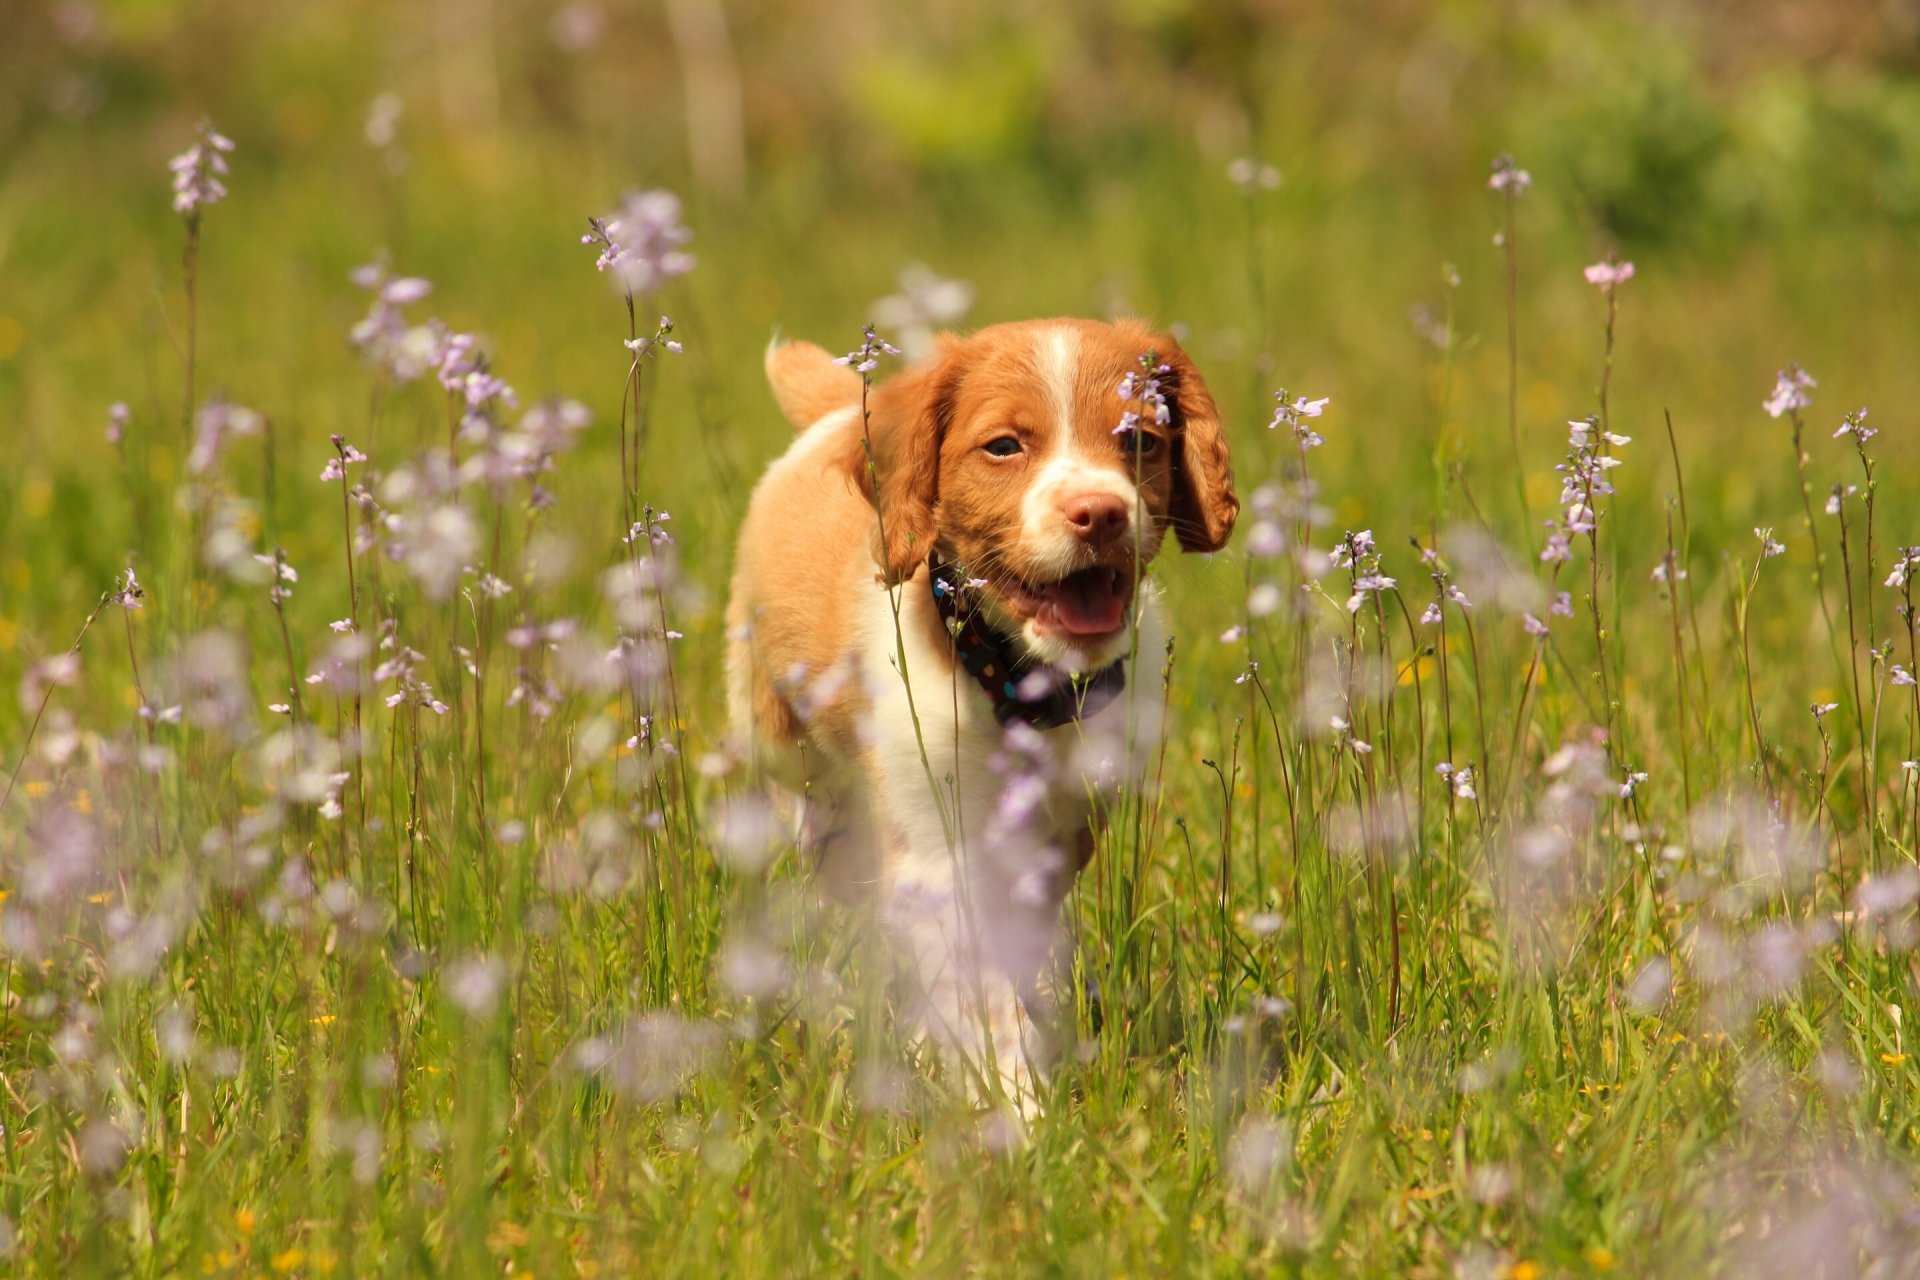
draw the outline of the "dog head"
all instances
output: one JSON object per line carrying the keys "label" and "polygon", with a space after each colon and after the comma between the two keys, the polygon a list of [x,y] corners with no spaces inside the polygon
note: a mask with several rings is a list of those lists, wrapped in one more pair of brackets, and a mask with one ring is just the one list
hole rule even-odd
{"label": "dog head", "polygon": [[[1198,372],[1174,339],[1140,324],[1058,320],[997,325],[964,337],[943,336],[930,354],[876,389],[850,468],[879,515],[874,555],[889,582],[905,582],[936,550],[986,585],[977,592],[988,618],[1038,660],[1069,669],[1096,669],[1125,654],[1139,581],[1170,530],[1185,550],[1209,552],[1224,546],[1239,511],[1218,411]],[[1145,396],[1147,378],[1154,378],[1164,409]]]}

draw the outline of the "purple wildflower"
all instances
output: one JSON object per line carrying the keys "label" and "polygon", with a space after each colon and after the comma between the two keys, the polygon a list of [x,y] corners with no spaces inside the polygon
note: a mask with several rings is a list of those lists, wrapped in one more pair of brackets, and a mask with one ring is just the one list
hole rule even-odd
{"label": "purple wildflower", "polygon": [[1843,423],[1832,435],[1836,439],[1846,435],[1851,435],[1857,444],[1864,445],[1866,441],[1878,434],[1878,430],[1864,425],[1869,411],[1864,407],[1844,416]]}
{"label": "purple wildflower", "polygon": [[1778,374],[1773,392],[1763,404],[1763,408],[1771,417],[1775,418],[1810,407],[1812,399],[1805,393],[1818,385],[1812,376],[1796,364],[1791,364]]}
{"label": "purple wildflower", "polygon": [[217,395],[200,409],[195,418],[195,438],[187,460],[189,473],[200,475],[210,470],[218,460],[228,440],[233,437],[259,435],[265,420],[256,411],[232,404]]}
{"label": "purple wildflower", "polygon": [[336,450],[336,456],[328,460],[320,476],[322,482],[344,481],[346,474],[345,466],[366,461],[366,455],[346,441],[342,436],[335,434],[330,439]]}
{"label": "purple wildflower", "polygon": [[913,263],[902,269],[898,276],[899,291],[875,302],[870,312],[877,324],[896,334],[907,359],[916,359],[931,348],[935,331],[959,322],[972,307],[975,295],[973,286],[964,280],[943,278],[923,264]]}
{"label": "purple wildflower", "polygon": [[1165,426],[1170,422],[1170,408],[1163,390],[1163,379],[1172,372],[1170,366],[1158,361],[1157,353],[1149,352],[1139,357],[1137,370],[1131,370],[1123,377],[1116,390],[1119,399],[1127,406],[1112,433],[1117,436],[1139,431],[1142,420],[1150,420],[1154,425]]}
{"label": "purple wildflower", "polygon": [[1588,283],[1595,285],[1604,293],[1611,294],[1617,286],[1633,278],[1636,269],[1631,261],[1623,261],[1610,257],[1606,260],[1586,267],[1583,274]]}
{"label": "purple wildflower", "polygon": [[1323,445],[1325,441],[1306,421],[1320,417],[1330,401],[1330,396],[1311,400],[1303,396],[1289,399],[1290,393],[1284,388],[1274,393],[1276,408],[1268,426],[1269,431],[1285,427],[1292,431],[1302,450]]}
{"label": "purple wildflower", "polygon": [[204,120],[198,125],[196,142],[168,163],[173,174],[174,210],[192,220],[197,220],[201,210],[224,199],[228,192],[220,180],[230,173],[224,156],[234,150],[233,142],[213,129],[210,122]]}
{"label": "purple wildflower", "polygon": [[603,218],[589,218],[590,231],[580,242],[600,248],[595,269],[612,276],[624,293],[634,297],[650,296],[670,280],[689,273],[695,264],[695,258],[681,249],[693,236],[681,223],[682,205],[678,196],[666,190],[629,192],[619,209]]}
{"label": "purple wildflower", "polygon": [[878,357],[883,354],[898,357],[901,353],[899,349],[877,335],[875,326],[870,323],[863,327],[863,343],[853,351],[834,359],[834,363],[850,366],[864,378],[868,378],[878,366]]}
{"label": "purple wildflower", "polygon": [[1502,153],[1494,159],[1488,185],[1489,189],[1513,196],[1524,195],[1531,185],[1531,177],[1528,171],[1519,168],[1511,154]]}

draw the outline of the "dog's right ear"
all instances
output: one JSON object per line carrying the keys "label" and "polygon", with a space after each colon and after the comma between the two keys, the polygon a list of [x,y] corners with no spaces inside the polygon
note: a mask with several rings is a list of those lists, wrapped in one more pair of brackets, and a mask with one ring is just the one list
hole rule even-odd
{"label": "dog's right ear", "polygon": [[927,561],[935,543],[940,451],[949,423],[960,364],[953,354],[958,341],[942,336],[933,351],[876,388],[869,395],[865,421],[855,421],[847,462],[857,488],[875,508],[879,519],[873,554],[889,586],[906,581]]}

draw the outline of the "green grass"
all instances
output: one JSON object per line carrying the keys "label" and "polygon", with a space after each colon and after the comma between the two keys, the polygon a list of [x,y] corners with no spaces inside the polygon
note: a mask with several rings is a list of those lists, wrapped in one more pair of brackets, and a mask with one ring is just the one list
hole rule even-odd
{"label": "green grass", "polygon": [[[1866,921],[1854,891],[1912,873],[1920,706],[1886,664],[1916,665],[1900,592],[1884,586],[1898,544],[1917,539],[1916,86],[1865,50],[1828,66],[1757,36],[1725,48],[1682,27],[1548,7],[1505,26],[1468,4],[1372,21],[1328,10],[1276,27],[1171,4],[1080,16],[875,19],[842,78],[817,74],[838,33],[815,14],[733,13],[753,161],[743,197],[698,190],[685,162],[671,43],[637,18],[569,62],[531,11],[493,15],[494,51],[370,4],[180,17],[132,3],[76,53],[36,26],[11,55],[0,231],[0,688],[68,646],[123,566],[139,571],[144,609],[102,609],[28,745],[38,699],[0,699],[0,770],[25,762],[1,814],[0,1235],[19,1274],[1241,1274],[1743,1274],[1913,1267],[1912,902]],[[1160,562],[1177,630],[1158,787],[1125,797],[1070,905],[1056,991],[1080,1046],[1056,1072],[1048,1114],[1011,1150],[891,1022],[890,976],[855,913],[821,904],[791,849],[749,874],[716,851],[716,815],[752,793],[723,763],[722,614],[731,536],[753,477],[789,438],[758,373],[773,328],[843,349],[907,260],[974,282],[977,322],[1125,308],[1178,326],[1230,419],[1241,497],[1299,482],[1290,439],[1264,430],[1274,388],[1334,397],[1311,468],[1326,515],[1315,548],[1370,527],[1400,592],[1349,614],[1344,569],[1303,593],[1295,569],[1245,553]],[[349,601],[338,491],[316,479],[339,432],[387,472],[446,440],[438,387],[381,392],[345,342],[365,303],[346,274],[381,251],[437,288],[421,312],[478,332],[525,401],[560,391],[589,403],[597,424],[549,478],[552,512],[467,488],[483,561],[516,587],[502,601],[434,600],[378,554],[356,562],[362,631],[392,618],[449,714],[363,705],[367,749],[342,821],[319,817],[271,757],[288,662],[266,589],[206,568],[185,502],[229,498],[301,574],[284,613],[297,675],[318,664]],[[641,497],[673,515],[672,702],[569,684],[544,722],[509,704],[521,610],[613,639],[599,574],[618,559],[623,310],[577,237],[626,187],[685,189],[699,267],[660,298],[687,350],[648,368]],[[167,208],[165,166],[205,107],[237,141],[231,197],[202,222],[196,382],[270,418],[201,482],[184,473],[182,224]],[[1579,271],[1611,250],[1629,258],[1606,397],[1619,492],[1558,574],[1537,559],[1571,420],[1598,411],[1608,307]],[[1510,147],[1537,180],[1517,207],[1520,459],[1509,447],[1505,272],[1487,161]],[[1803,522],[1790,425],[1759,404],[1790,359],[1819,376],[1803,439],[1820,560]],[[723,947],[746,939],[785,957],[784,989],[753,1001],[718,978]],[[359,136],[367,100],[400,89],[407,168],[390,174]],[[1831,484],[1864,482],[1840,412],[1873,405],[1872,565],[1863,494],[1822,515]],[[1408,540],[1436,543],[1475,604],[1419,626],[1432,587]],[[1287,184],[1249,203],[1223,177],[1242,149],[1278,162]],[[194,659],[246,712],[214,730],[182,684]],[[71,70],[102,89],[91,115],[50,115],[41,92]],[[1309,604],[1223,643],[1264,581]],[[62,822],[89,825],[93,860],[50,886]],[[322,740],[344,733],[352,703],[302,686]],[[677,756],[622,749],[647,709]],[[1472,763],[1478,798],[1450,800],[1435,763]],[[112,400],[132,407],[124,464],[102,438]],[[1650,577],[1672,539],[1688,575],[1676,599]],[[1453,325],[1438,347],[1407,322],[1412,304]],[[1160,698],[1160,655],[1144,655],[1129,689]],[[473,76],[497,88],[493,124],[470,114]],[[188,723],[144,725],[136,685]],[[1569,590],[1544,644],[1522,624]],[[1326,724],[1338,712],[1373,751],[1342,750]],[[1773,526],[1788,554],[1759,563],[1754,526]]]}

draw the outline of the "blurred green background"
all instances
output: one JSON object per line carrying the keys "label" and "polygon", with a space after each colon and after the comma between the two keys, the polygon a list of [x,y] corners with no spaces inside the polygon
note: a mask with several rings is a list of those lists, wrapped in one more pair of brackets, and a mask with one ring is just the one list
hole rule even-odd
{"label": "blurred green background", "polygon": [[[613,456],[625,319],[577,235],[628,188],[666,186],[684,195],[699,268],[660,298],[688,347],[657,384],[650,490],[681,522],[696,578],[718,585],[746,485],[787,434],[759,381],[758,356],[775,327],[843,349],[909,261],[974,284],[973,324],[1044,314],[1136,312],[1181,328],[1233,420],[1243,489],[1272,472],[1279,441],[1262,431],[1273,387],[1334,396],[1329,447],[1317,464],[1341,523],[1413,531],[1459,510],[1433,459],[1461,457],[1480,501],[1517,537],[1506,443],[1504,274],[1488,162],[1508,150],[1536,179],[1518,211],[1522,422],[1530,490],[1544,504],[1569,417],[1592,411],[1605,306],[1578,269],[1613,250],[1639,263],[1623,294],[1614,418],[1651,447],[1672,408],[1708,542],[1793,515],[1786,445],[1758,408],[1777,366],[1798,359],[1823,380],[1822,414],[1867,402],[1890,427],[1919,394],[1920,3],[1871,0],[1632,4],[1035,2],[534,4],[518,0],[316,4],[68,0],[0,9],[0,427],[12,449],[0,476],[0,675],[56,642],[126,555],[153,557],[114,485],[103,429],[111,400],[134,406],[129,457],[163,481],[179,466],[180,231],[165,168],[204,115],[237,141],[230,198],[206,215],[202,268],[201,383],[271,416],[280,467],[265,520],[298,562],[331,535],[308,485],[333,431],[358,436],[371,383],[344,339],[365,304],[346,274],[379,254],[438,286],[426,310],[482,334],[523,398],[564,390],[598,410],[597,460]],[[1652,447],[1634,461],[1663,471],[1625,496],[1628,526],[1658,522],[1665,463]],[[613,494],[592,463],[567,469],[572,498],[611,518]],[[1275,165],[1284,183],[1249,200],[1226,177],[1241,155]],[[1887,498],[1911,496],[1906,433],[1888,431]],[[1452,360],[1430,340],[1452,308]],[[422,440],[437,412],[422,392]]]}

